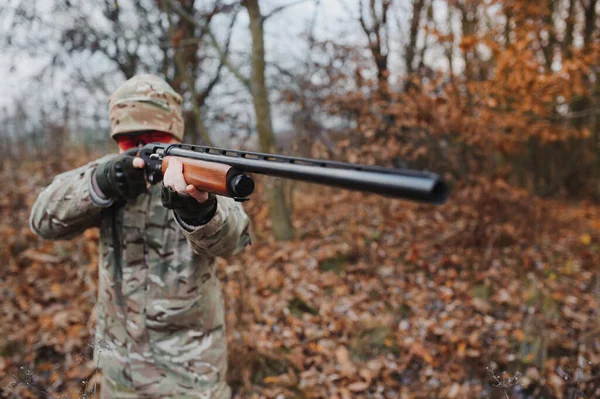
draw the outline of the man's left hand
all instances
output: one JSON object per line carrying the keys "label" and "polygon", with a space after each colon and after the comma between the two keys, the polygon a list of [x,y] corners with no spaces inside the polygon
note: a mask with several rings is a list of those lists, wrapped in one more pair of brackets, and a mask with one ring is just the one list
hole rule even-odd
{"label": "man's left hand", "polygon": [[161,197],[162,202],[165,207],[174,211],[181,221],[187,224],[186,230],[193,230],[194,226],[200,226],[209,222],[216,213],[217,209],[217,204],[216,195],[200,190],[186,182],[183,173],[183,166],[181,162],[175,159],[171,159],[163,177]]}
{"label": "man's left hand", "polygon": [[190,195],[201,203],[205,202],[209,198],[209,194],[207,192],[199,190],[194,186],[186,182],[183,173],[183,165],[178,159],[170,159],[167,169],[164,174],[163,181],[164,186],[171,188],[181,195]]}

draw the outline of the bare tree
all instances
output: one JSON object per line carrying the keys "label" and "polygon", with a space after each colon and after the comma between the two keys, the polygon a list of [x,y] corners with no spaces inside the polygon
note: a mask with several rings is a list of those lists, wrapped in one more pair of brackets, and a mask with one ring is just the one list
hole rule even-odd
{"label": "bare tree", "polygon": [[366,17],[362,0],[359,0],[359,23],[368,41],[369,47],[377,69],[377,75],[379,92],[384,99],[389,99],[389,92],[388,79],[389,75],[388,62],[388,57],[390,49],[389,40],[388,14],[391,4],[391,0],[370,0],[367,7],[368,17]]}
{"label": "bare tree", "polygon": [[[197,83],[201,75],[206,73],[209,68],[202,68],[203,64],[210,60],[210,54],[199,54],[200,46],[206,42],[207,29],[215,16],[219,14],[233,12],[231,27],[235,22],[238,8],[234,5],[224,5],[218,0],[209,5],[209,9],[199,16],[206,24],[200,28],[195,21],[184,17],[165,1],[161,0],[161,8],[168,22],[168,27],[163,34],[165,40],[163,46],[165,53],[162,69],[169,83],[189,101],[190,110],[184,113],[186,130],[191,142],[213,145],[203,118],[203,109],[209,96],[220,80],[223,63],[219,58],[218,66],[206,84],[199,88]],[[175,4],[178,10],[182,10],[185,16],[191,15],[195,9],[195,0],[189,1],[178,0]],[[228,35],[224,52],[228,54],[231,35]],[[174,51],[172,55],[168,54],[170,50]]]}
{"label": "bare tree", "polygon": [[[247,8],[250,21],[250,30],[252,41],[251,63],[252,65],[251,88],[261,151],[274,153],[274,137],[269,99],[265,79],[265,55],[264,42],[263,19],[258,0],[247,0],[242,3]],[[280,240],[290,240],[293,236],[293,228],[288,207],[285,200],[282,180],[277,178],[266,179],[269,195],[270,214],[274,236]]]}
{"label": "bare tree", "polygon": [[417,54],[417,41],[422,22],[422,11],[426,8],[426,4],[425,0],[415,0],[412,5],[412,13],[410,21],[410,27],[408,37],[408,41],[405,47],[405,69],[408,76],[414,72],[414,65],[415,57]]}
{"label": "bare tree", "polygon": [[[251,56],[251,77],[247,77],[232,63],[225,48],[219,44],[215,36],[211,31],[209,26],[204,23],[200,23],[196,17],[179,6],[175,0],[166,0],[171,7],[183,18],[193,23],[199,28],[206,32],[208,41],[216,50],[223,64],[251,94],[256,121],[256,129],[258,133],[261,152],[275,152],[275,137],[273,129],[271,112],[265,73],[265,56],[263,23],[274,13],[281,11],[285,7],[297,4],[296,1],[285,6],[279,7],[270,14],[266,16],[262,14],[258,0],[245,0],[240,3],[246,8],[250,21],[249,29],[252,41]],[[286,200],[282,180],[277,178],[266,178],[265,181],[268,188],[268,200],[273,233],[277,240],[290,240],[293,236],[293,226],[291,222],[290,207]]]}
{"label": "bare tree", "polygon": [[[90,93],[101,93],[96,113],[105,117],[106,107],[105,99],[119,80],[118,74],[127,79],[141,72],[160,74],[184,97],[183,109],[188,141],[212,144],[204,120],[204,108],[207,100],[220,79],[222,68],[210,46],[204,45],[206,31],[181,17],[170,8],[165,7],[164,1],[132,0],[91,2],[84,0],[55,0],[49,17],[42,12],[39,1],[21,2],[15,12],[14,24],[21,28],[33,27],[41,23],[44,28],[35,30],[41,33],[19,37],[19,42],[11,42],[11,48],[18,52],[28,48],[32,56],[49,59],[48,64],[37,78],[41,84],[51,86],[55,76],[68,74],[71,87],[84,88]],[[208,25],[217,14],[233,12],[237,7],[223,4],[220,0],[203,3],[207,10],[199,15]],[[189,11],[195,10],[198,2],[180,0],[177,5]],[[101,67],[93,68],[81,60],[86,58],[90,60],[100,60]],[[226,53],[229,46],[228,41],[225,47]]]}

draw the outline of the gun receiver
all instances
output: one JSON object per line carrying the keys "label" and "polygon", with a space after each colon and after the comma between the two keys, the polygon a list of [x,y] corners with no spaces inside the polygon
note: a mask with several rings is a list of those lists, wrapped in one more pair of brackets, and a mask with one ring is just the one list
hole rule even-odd
{"label": "gun receiver", "polygon": [[234,150],[184,144],[150,143],[141,148],[139,155],[146,162],[146,171],[149,182],[153,184],[160,182],[170,160],[174,157],[182,162],[184,177],[188,183],[209,192],[231,197],[238,201],[245,201],[254,189],[254,182],[247,173],[255,173],[373,193],[395,198],[399,198],[433,204],[442,204],[447,200],[448,194],[447,186],[437,174],[407,169],[399,169],[322,160]]}

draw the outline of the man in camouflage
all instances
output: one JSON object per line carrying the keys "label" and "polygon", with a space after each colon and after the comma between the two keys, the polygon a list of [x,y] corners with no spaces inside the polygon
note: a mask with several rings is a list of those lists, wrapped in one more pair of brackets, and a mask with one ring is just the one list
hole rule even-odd
{"label": "man in camouflage", "polygon": [[126,151],[127,143],[152,141],[177,142],[183,139],[182,98],[163,79],[150,75],[138,75],[124,83],[109,99],[111,135],[120,145],[120,155],[112,154],[60,175],[40,194],[32,210],[30,224],[35,233],[46,239],[69,239],[92,227],[100,227],[99,287],[97,309],[96,347],[94,356],[103,372],[101,398],[228,398],[232,395],[226,383],[227,357],[224,308],[220,285],[216,275],[214,257],[237,254],[249,241],[248,218],[240,204],[231,199],[202,192],[184,181],[181,163],[171,162],[161,185],[149,186],[144,179],[143,160]]}

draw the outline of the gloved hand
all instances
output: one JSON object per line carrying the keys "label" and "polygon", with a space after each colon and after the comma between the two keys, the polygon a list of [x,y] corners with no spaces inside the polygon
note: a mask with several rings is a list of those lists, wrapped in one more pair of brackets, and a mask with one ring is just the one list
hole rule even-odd
{"label": "gloved hand", "polygon": [[185,223],[192,226],[198,226],[203,225],[209,222],[215,214],[217,209],[217,203],[216,196],[200,190],[186,182],[183,173],[183,165],[177,160],[173,158],[169,163],[164,175],[162,185],[161,199],[164,207],[174,210],[178,217]]}
{"label": "gloved hand", "polygon": [[[138,195],[147,190],[145,177],[143,160],[136,158],[137,148],[128,151],[108,161],[98,165],[95,171],[94,176],[98,189],[107,197],[116,200],[128,200],[135,199]],[[134,162],[135,158],[138,162]]]}
{"label": "gloved hand", "polygon": [[182,221],[189,225],[196,226],[204,225],[210,221],[216,212],[217,208],[217,203],[216,196],[210,192],[206,201],[200,202],[188,194],[180,194],[175,189],[165,186],[163,182],[162,187],[161,199],[164,207],[172,209]]}

